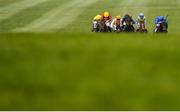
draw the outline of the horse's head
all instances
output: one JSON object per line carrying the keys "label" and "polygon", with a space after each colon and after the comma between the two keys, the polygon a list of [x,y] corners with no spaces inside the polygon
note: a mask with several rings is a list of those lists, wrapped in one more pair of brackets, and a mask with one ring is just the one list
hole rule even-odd
{"label": "horse's head", "polygon": [[98,21],[94,21],[93,24],[93,28],[97,28],[98,26]]}
{"label": "horse's head", "polygon": [[129,18],[125,20],[125,22],[127,26],[131,26],[132,24],[131,25],[131,20]]}
{"label": "horse's head", "polygon": [[161,25],[162,29],[165,30],[166,30],[167,23],[166,22],[162,22]]}
{"label": "horse's head", "polygon": [[140,29],[145,29],[145,25],[144,22],[140,22]]}

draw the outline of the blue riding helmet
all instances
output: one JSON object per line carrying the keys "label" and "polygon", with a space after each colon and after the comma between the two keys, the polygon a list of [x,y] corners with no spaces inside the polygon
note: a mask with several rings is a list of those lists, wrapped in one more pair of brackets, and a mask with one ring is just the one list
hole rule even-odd
{"label": "blue riding helmet", "polygon": [[169,23],[168,22],[167,17],[163,16],[158,16],[155,20],[155,24],[159,24],[163,22]]}
{"label": "blue riding helmet", "polygon": [[139,15],[140,19],[144,19],[144,13],[140,13]]}

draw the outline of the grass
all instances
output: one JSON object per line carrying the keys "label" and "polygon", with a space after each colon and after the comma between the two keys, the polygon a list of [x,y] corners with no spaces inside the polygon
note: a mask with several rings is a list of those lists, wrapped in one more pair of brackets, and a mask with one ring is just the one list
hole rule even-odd
{"label": "grass", "polygon": [[179,41],[179,35],[159,35],[123,34],[99,34],[77,33],[68,34],[66,33],[43,33],[35,34],[31,33],[27,34],[15,33],[1,34],[0,51],[0,55],[1,87],[1,110],[82,110],[179,110],[179,106],[180,100],[178,95],[179,91],[178,87],[179,83],[178,75],[180,72],[179,68],[180,64]]}
{"label": "grass", "polygon": [[[54,16],[57,18],[49,17],[54,20],[63,18],[64,16],[68,16],[71,22],[67,22],[67,26],[51,31],[46,31],[39,33],[31,29],[32,32],[15,32],[15,29],[25,27],[39,19],[50,11],[60,8],[72,2],[63,0],[48,0],[37,5],[19,11],[7,19],[0,21],[0,98],[0,110],[180,110],[180,91],[179,87],[180,81],[179,77],[180,71],[180,51],[179,53],[180,46],[179,33],[180,29],[179,17],[179,0],[173,0],[169,3],[169,0],[137,0],[128,0],[98,1],[87,7],[83,7],[83,5],[72,7],[84,12],[71,13],[71,8],[65,14],[61,11]],[[122,16],[126,13],[130,13],[135,18],[142,10],[146,15],[149,34],[103,33],[91,33],[90,30],[92,18],[98,13],[106,10],[111,11],[113,16],[119,14]],[[169,13],[169,34],[153,34],[152,31],[154,27],[154,18],[158,15],[165,15]],[[0,7],[5,7],[9,5],[24,0],[0,0]],[[46,27],[52,23],[46,18],[44,18],[48,23]],[[10,7],[9,11],[18,9]]]}
{"label": "grass", "polygon": [[21,0],[0,0],[0,7],[3,7],[9,4],[14,3],[19,1]]}

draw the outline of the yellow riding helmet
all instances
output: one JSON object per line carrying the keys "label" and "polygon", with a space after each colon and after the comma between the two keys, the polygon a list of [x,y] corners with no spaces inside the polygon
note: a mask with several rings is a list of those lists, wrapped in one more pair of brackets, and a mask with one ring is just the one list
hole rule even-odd
{"label": "yellow riding helmet", "polygon": [[96,19],[99,20],[101,20],[102,16],[101,15],[97,15]]}
{"label": "yellow riding helmet", "polygon": [[116,19],[121,19],[121,16],[116,16]]}
{"label": "yellow riding helmet", "polygon": [[100,15],[96,15],[94,18],[94,20],[100,20],[102,16]]}
{"label": "yellow riding helmet", "polygon": [[107,12],[104,12],[103,16],[105,17],[109,17],[110,16],[109,12],[105,11]]}

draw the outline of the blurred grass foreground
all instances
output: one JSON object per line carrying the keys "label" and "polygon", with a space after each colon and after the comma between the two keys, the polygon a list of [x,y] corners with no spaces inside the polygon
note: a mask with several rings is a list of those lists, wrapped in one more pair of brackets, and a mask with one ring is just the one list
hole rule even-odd
{"label": "blurred grass foreground", "polygon": [[179,35],[155,35],[151,34],[147,35],[135,34],[99,34],[77,33],[42,33],[37,34],[29,33],[1,33],[0,44],[0,110],[179,110],[180,108],[179,86],[180,82],[179,76],[180,72],[180,60],[179,43],[180,45]]}

